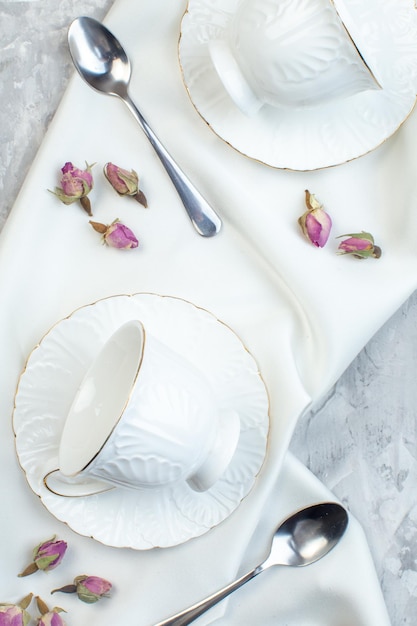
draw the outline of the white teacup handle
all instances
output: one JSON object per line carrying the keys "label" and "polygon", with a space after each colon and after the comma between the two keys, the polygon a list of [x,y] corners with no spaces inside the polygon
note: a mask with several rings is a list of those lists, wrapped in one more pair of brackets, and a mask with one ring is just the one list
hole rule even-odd
{"label": "white teacup handle", "polygon": [[45,487],[53,494],[64,497],[80,497],[89,496],[105,492],[116,488],[114,486],[99,480],[82,476],[67,477],[58,469],[54,469],[46,474],[43,480]]}
{"label": "white teacup handle", "polygon": [[236,410],[223,411],[220,417],[216,438],[210,451],[206,459],[194,474],[194,475],[188,478],[187,482],[192,489],[199,492],[206,491],[216,483],[228,467],[236,450],[238,444],[240,433],[240,418]]}
{"label": "white teacup handle", "polygon": [[214,66],[219,77],[224,87],[235,104],[244,114],[250,117],[255,115],[263,105],[263,101],[259,99],[250,86],[245,77],[239,65],[233,55],[227,42],[220,39],[218,40],[212,40],[209,44],[209,53]]}

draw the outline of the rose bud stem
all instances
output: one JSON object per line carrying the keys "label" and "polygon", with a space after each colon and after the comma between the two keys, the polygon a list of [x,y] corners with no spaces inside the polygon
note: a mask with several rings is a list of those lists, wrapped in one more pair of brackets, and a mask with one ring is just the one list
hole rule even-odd
{"label": "rose bud stem", "polygon": [[49,612],[49,608],[43,600],[38,596],[36,596],[36,602],[39,612],[43,615]]}
{"label": "rose bud stem", "polygon": [[137,190],[139,191],[133,196],[136,201],[146,208],[148,207],[148,205],[147,200],[145,195],[141,190]]}
{"label": "rose bud stem", "polygon": [[60,588],[55,589],[51,591],[51,594],[53,594],[57,592],[59,592],[71,594],[76,592],[77,590],[77,586],[74,584],[68,584],[70,585],[66,585]]}
{"label": "rose bud stem", "polygon": [[33,593],[30,593],[26,596],[25,596],[19,604],[19,606],[23,609],[27,609],[31,602],[33,597]]}
{"label": "rose bud stem", "polygon": [[35,562],[31,562],[20,574],[19,572],[18,577],[25,577],[34,573],[38,571],[38,567]]}
{"label": "rose bud stem", "polygon": [[84,196],[79,199],[80,203],[85,212],[90,216],[92,216],[91,203],[88,197],[86,196]]}

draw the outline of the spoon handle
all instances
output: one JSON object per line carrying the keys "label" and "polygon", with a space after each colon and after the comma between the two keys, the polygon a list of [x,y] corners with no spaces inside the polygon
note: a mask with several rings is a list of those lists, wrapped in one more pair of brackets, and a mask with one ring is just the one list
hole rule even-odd
{"label": "spoon handle", "polygon": [[167,151],[146,121],[128,94],[124,94],[122,99],[125,103],[139,124],[152,145],[171,179],[181,199],[189,217],[194,227],[201,236],[210,237],[218,233],[221,227],[221,220],[214,210],[207,202],[199,192]]}
{"label": "spoon handle", "polygon": [[263,566],[259,566],[221,589],[205,599],[167,619],[153,626],[185,626],[191,623],[201,615],[233,592],[252,579],[264,570]]}

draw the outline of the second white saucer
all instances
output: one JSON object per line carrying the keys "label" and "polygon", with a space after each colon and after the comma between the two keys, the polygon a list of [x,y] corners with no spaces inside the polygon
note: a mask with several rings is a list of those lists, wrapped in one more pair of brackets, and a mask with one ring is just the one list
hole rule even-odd
{"label": "second white saucer", "polygon": [[349,97],[318,106],[303,108],[276,107],[265,105],[256,115],[249,117],[240,111],[226,91],[215,69],[209,51],[210,41],[222,39],[237,9],[238,0],[190,0],[182,21],[179,48],[179,59],[185,85],[194,106],[213,131],[225,141],[244,155],[276,168],[307,171],[324,168],[344,163],[370,152],[395,133],[411,112],[415,104],[417,87],[417,13],[413,0],[384,0],[382,11],[379,0],[356,1],[346,0],[345,8],[355,23],[355,33],[371,53],[372,65],[382,89],[375,91],[365,91]]}

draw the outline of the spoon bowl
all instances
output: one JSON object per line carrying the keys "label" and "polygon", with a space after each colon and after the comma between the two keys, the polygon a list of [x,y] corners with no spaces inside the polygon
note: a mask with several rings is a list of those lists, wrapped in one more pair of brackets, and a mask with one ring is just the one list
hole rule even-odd
{"label": "spoon bowl", "polygon": [[310,565],[327,555],[337,544],[344,534],[348,525],[348,515],[346,510],[339,504],[332,502],[326,502],[313,505],[296,512],[281,523],[277,528],[272,538],[268,557],[258,566],[212,595],[187,609],[155,625],[156,626],[184,626],[192,622],[213,606],[259,574],[274,566],[289,566],[298,567]]}
{"label": "spoon bowl", "polygon": [[98,22],[90,18],[82,17],[76,19],[71,25],[68,32],[68,38],[71,56],[76,68],[80,74],[89,85],[99,92],[110,95],[122,96],[126,95],[131,76],[131,66],[130,61],[124,49],[114,35]]}
{"label": "spoon bowl", "polygon": [[79,17],[74,20],[70,26],[68,33],[68,42],[71,56],[75,67],[81,76],[92,88],[101,93],[118,97],[125,103],[148,138],[175,187],[194,227],[201,236],[210,237],[218,233],[221,228],[221,220],[214,210],[202,196],[164,147],[130,97],[128,91],[131,74],[131,66],[128,56],[117,38],[101,23],[91,17]]}
{"label": "spoon bowl", "polygon": [[269,558],[259,567],[265,569],[274,565],[305,566],[321,559],[333,549],[345,532],[348,522],[348,516],[346,510],[340,505],[336,503],[320,503],[301,510],[295,513],[281,523],[276,530],[272,539]]}

